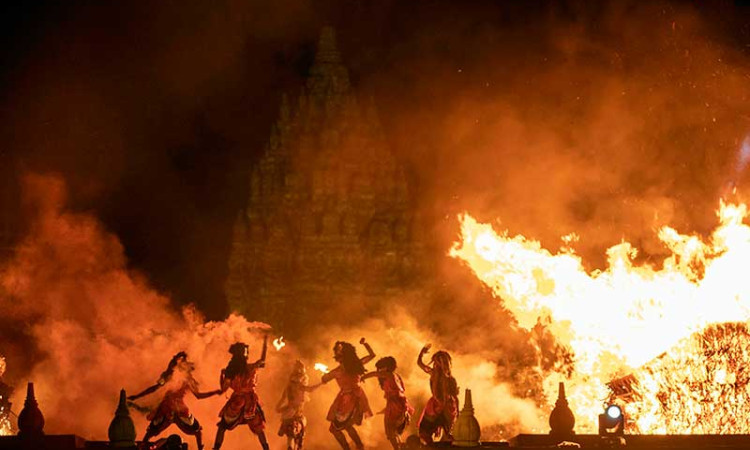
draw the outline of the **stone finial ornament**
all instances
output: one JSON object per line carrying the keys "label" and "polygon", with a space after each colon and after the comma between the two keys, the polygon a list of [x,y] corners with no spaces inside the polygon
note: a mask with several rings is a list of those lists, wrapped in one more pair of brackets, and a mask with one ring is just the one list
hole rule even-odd
{"label": "stone finial ornament", "polygon": [[553,435],[562,437],[574,435],[575,418],[569,406],[565,393],[565,387],[563,382],[560,382],[558,396],[555,406],[549,417],[550,435]]}
{"label": "stone finial ornament", "polygon": [[453,429],[453,440],[452,445],[458,447],[478,447],[480,444],[480,427],[478,422],[474,415],[474,411],[471,393],[471,389],[466,389],[465,396],[464,406],[459,415]]}
{"label": "stone finial ornament", "polygon": [[126,399],[126,393],[124,389],[121,389],[118,406],[115,412],[115,416],[109,425],[108,432],[109,441],[112,446],[118,448],[136,448],[135,443],[136,433],[134,424],[129,414]]}
{"label": "stone finial ornament", "polygon": [[27,388],[27,395],[25,400],[24,407],[18,416],[18,427],[19,429],[18,436],[22,438],[32,438],[44,436],[44,418],[42,413],[35,398],[33,382],[29,382]]}

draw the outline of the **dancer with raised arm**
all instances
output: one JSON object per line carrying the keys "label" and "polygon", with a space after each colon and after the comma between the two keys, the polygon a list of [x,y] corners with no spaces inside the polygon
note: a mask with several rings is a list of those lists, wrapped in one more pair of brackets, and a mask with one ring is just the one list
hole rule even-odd
{"label": "dancer with raised arm", "polygon": [[229,387],[233,391],[229,399],[219,414],[220,419],[214,444],[214,449],[219,450],[222,444],[226,430],[231,430],[242,424],[247,424],[252,433],[257,436],[262,448],[268,450],[269,446],[264,432],[266,419],[256,392],[257,382],[257,371],[265,366],[268,339],[265,335],[261,356],[254,364],[247,361],[249,345],[241,342],[230,345],[229,353],[233,356],[224,370],[222,370],[220,378],[221,392],[225,392]]}
{"label": "dancer with raised arm", "polygon": [[366,371],[364,365],[374,359],[375,354],[370,345],[366,342],[365,338],[361,338],[360,343],[367,350],[368,355],[361,358],[358,357],[354,346],[348,342],[338,341],[334,346],[334,359],[340,364],[322,377],[322,382],[327,383],[335,379],[340,390],[329,410],[327,420],[331,423],[329,429],[344,450],[349,450],[350,447],[343,432],[347,433],[358,450],[364,449],[364,445],[354,427],[362,424],[363,419],[373,415],[361,383],[361,377]]}
{"label": "dancer with raised arm", "polygon": [[431,366],[423,362],[423,356],[429,352],[432,344],[426,344],[420,352],[417,363],[424,372],[430,375],[430,387],[432,395],[423,411],[418,424],[419,436],[425,444],[431,444],[437,435],[441,434],[441,441],[452,441],[452,429],[458,415],[458,398],[459,390],[456,380],[451,373],[452,360],[449,353],[442,350],[433,354],[430,362]]}

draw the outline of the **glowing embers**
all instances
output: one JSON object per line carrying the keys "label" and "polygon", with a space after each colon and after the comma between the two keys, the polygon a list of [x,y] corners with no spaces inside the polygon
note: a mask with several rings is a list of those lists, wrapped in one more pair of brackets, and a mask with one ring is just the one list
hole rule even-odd
{"label": "glowing embers", "polygon": [[616,436],[624,434],[625,422],[624,414],[621,408],[616,405],[610,405],[605,408],[605,412],[599,415],[599,434],[602,436]]}
{"label": "glowing embers", "polygon": [[7,436],[13,434],[12,426],[10,418],[11,412],[9,407],[10,403],[4,398],[0,395],[0,436]]}
{"label": "glowing embers", "polygon": [[746,323],[727,323],[709,327],[683,340],[666,352],[632,373],[629,398],[618,396],[619,400],[625,401],[630,419],[627,424],[628,432],[655,434],[747,434],[750,430],[750,373],[743,369],[750,363],[750,332]]}
{"label": "glowing embers", "polygon": [[330,370],[329,369],[325,364],[319,363],[315,363],[314,368],[316,370],[324,374],[329,373]]}

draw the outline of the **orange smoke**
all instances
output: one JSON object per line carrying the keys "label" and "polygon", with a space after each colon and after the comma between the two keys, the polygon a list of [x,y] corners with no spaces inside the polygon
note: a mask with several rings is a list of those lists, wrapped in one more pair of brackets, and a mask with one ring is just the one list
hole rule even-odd
{"label": "orange smoke", "polygon": [[[96,220],[88,215],[69,212],[64,209],[66,198],[64,183],[56,177],[30,176],[25,179],[27,201],[34,211],[32,226],[12,257],[0,272],[0,303],[6,316],[28,325],[28,331],[35,347],[32,370],[16,383],[34,381],[38,400],[46,419],[46,432],[51,433],[76,433],[87,438],[106,439],[106,430],[113,413],[119,389],[124,387],[131,394],[153,384],[173,354],[184,349],[197,364],[196,377],[204,390],[218,388],[219,371],[228,362],[228,345],[239,340],[249,343],[252,351],[259,351],[259,337],[269,326],[234,315],[222,322],[205,322],[193,308],[186,308],[181,312],[171,309],[168,298],[150,288],[143,277],[128,270],[122,247],[116,237],[106,232]],[[216,415],[223,399],[214,398],[199,402],[187,399],[202,422],[207,436],[212,441]],[[278,365],[271,354],[268,369],[261,375],[262,379],[271,376]],[[145,418],[133,411],[140,437],[145,430]],[[155,404],[163,393],[159,392],[143,399],[145,404]],[[23,390],[17,390],[13,405],[23,405]],[[240,448],[228,438],[226,449]]]}
{"label": "orange smoke", "polygon": [[[196,365],[195,376],[202,391],[218,388],[219,373],[229,360],[228,346],[237,340],[250,343],[250,360],[259,357],[261,337],[270,327],[234,314],[220,322],[206,322],[193,307],[175,311],[167,297],[153,290],[142,276],[128,269],[122,246],[93,216],[67,211],[64,182],[53,176],[28,176],[25,181],[28,204],[34,211],[31,227],[12,258],[0,271],[0,304],[7,315],[19,323],[28,323],[32,369],[13,381],[18,385],[34,380],[38,401],[47,421],[46,433],[75,433],[91,439],[106,439],[106,431],[113,414],[120,387],[132,395],[153,384],[176,352],[184,350]],[[365,335],[379,357],[396,356],[410,398],[419,411],[429,397],[429,377],[415,367],[416,357],[422,345],[428,341],[453,353],[455,374],[461,386],[487,395],[475,397],[475,408],[482,424],[489,428],[501,426],[512,432],[539,430],[544,426],[534,403],[514,397],[513,390],[499,378],[497,363],[479,356],[457,353],[449,339],[424,331],[410,314],[396,308],[384,319],[370,319],[313,333],[305,340],[305,354],[301,354],[294,342],[285,342],[284,351],[269,352],[267,366],[260,373],[259,393],[268,419],[267,434],[272,446],[283,445],[275,431],[280,419],[273,411],[274,402],[281,396],[296,359],[333,364],[331,344],[340,339],[356,342]],[[307,410],[309,422],[307,445],[312,449],[330,449],[334,442],[327,430],[326,413],[338,390],[333,382],[313,392]],[[199,401],[188,396],[187,403],[204,428],[204,441],[212,445],[218,413],[226,399],[222,396]],[[360,430],[369,448],[389,448],[383,432],[382,415],[366,421]],[[254,444],[255,437],[243,430],[227,433],[224,449],[235,450]],[[383,394],[375,380],[364,384],[374,411],[384,408]],[[164,394],[160,390],[136,402],[144,406],[154,407]],[[147,425],[144,415],[131,409],[140,439]],[[13,404],[23,404],[23,392],[18,391]],[[415,432],[416,417],[406,434]],[[311,383],[318,383],[318,375],[311,373]],[[182,437],[193,446],[192,437]],[[406,305],[414,299],[401,298]],[[179,433],[174,426],[167,433]]]}

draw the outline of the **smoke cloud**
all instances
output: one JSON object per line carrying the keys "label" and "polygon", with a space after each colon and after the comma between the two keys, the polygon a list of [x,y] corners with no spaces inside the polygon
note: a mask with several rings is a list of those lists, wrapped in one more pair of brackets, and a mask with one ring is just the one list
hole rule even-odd
{"label": "smoke cloud", "polygon": [[[22,349],[8,347],[10,355],[26,351],[28,371],[10,365],[9,370],[16,382],[33,381],[41,408],[47,420],[47,433],[76,433],[93,439],[106,439],[106,429],[112,417],[119,389],[124,387],[131,395],[153,384],[173,354],[184,350],[197,365],[195,375],[203,391],[217,388],[220,369],[227,365],[229,345],[240,340],[251,344],[251,359],[260,351],[261,335],[274,332],[269,325],[232,315],[222,322],[206,321],[192,306],[174,311],[168,298],[157,292],[128,266],[120,242],[89,214],[68,211],[66,204],[66,187],[60,177],[33,175],[25,176],[26,205],[32,216],[28,235],[21,242],[11,260],[0,270],[1,304],[5,320],[19,328],[26,338]],[[313,383],[320,374],[312,370],[313,362],[323,362],[333,367],[331,344],[341,339],[357,342],[361,336],[367,337],[380,357],[390,355],[398,358],[411,402],[421,407],[429,397],[429,377],[416,368],[415,359],[421,347],[429,341],[454,353],[454,372],[463,387],[483,394],[475,396],[475,409],[487,425],[506,425],[506,432],[542,428],[537,408],[531,401],[517,399],[509,386],[500,380],[497,365],[481,356],[454,352],[452,342],[423,329],[409,313],[396,310],[386,319],[371,319],[361,324],[334,327],[311,335],[300,351],[291,343],[278,352],[270,345],[267,368],[262,371],[259,392],[269,419],[267,432],[273,444],[279,440],[274,434],[280,420],[273,408],[283,389],[295,358],[306,360]],[[310,448],[330,448],[331,440],[324,417],[336,393],[335,383],[316,390],[307,411],[311,422],[308,437]],[[193,413],[203,425],[206,438],[211,443],[215,432],[214,420],[225,398],[213,398],[200,401],[187,399]],[[370,445],[388,448],[382,432],[382,416],[375,416],[362,427],[363,435]],[[255,438],[242,428],[228,434],[225,449],[239,449]],[[382,393],[374,380],[367,384],[368,395],[375,411],[384,408]],[[131,410],[141,437],[147,423],[142,414]],[[138,403],[154,407],[163,393],[156,392]],[[19,388],[13,403],[22,405],[24,390]]]}
{"label": "smoke cloud", "polygon": [[[713,15],[699,9],[666,2],[599,2],[596,7],[579,2],[565,2],[555,7],[503,11],[506,19],[501,27],[490,19],[480,22],[474,14],[457,14],[448,32],[440,21],[426,25],[396,55],[383,73],[366,79],[386,107],[387,128],[396,135],[395,143],[427,179],[426,202],[439,217],[467,211],[488,221],[501,220],[500,227],[541,239],[549,249],[560,246],[559,237],[574,232],[581,236],[577,248],[594,267],[603,267],[602,250],[624,238],[643,248],[647,254],[661,254],[663,250],[653,238],[653,230],[667,223],[698,232],[709,230],[718,200],[730,178],[747,129],[747,61],[733,37],[719,32]],[[443,231],[444,243],[455,239],[455,221],[449,220]],[[729,7],[716,15],[726,24]],[[402,76],[401,89],[388,81]]]}
{"label": "smoke cloud", "polygon": [[[64,181],[56,177],[34,175],[25,177],[26,199],[34,214],[28,235],[22,240],[14,256],[1,270],[2,295],[0,299],[5,320],[20,328],[32,345],[24,344],[30,370],[25,374],[10,366],[9,371],[20,384],[27,379],[35,383],[37,397],[46,419],[47,433],[76,433],[89,438],[106,439],[106,432],[120,387],[132,394],[153,384],[173,354],[184,349],[198,365],[196,376],[206,390],[217,388],[219,371],[226,363],[228,346],[235,341],[246,341],[257,353],[260,334],[270,326],[233,316],[222,322],[205,322],[194,309],[187,307],[181,313],[171,308],[168,298],[155,291],[138,275],[127,268],[121,244],[93,216],[67,211]],[[197,415],[210,426],[218,411],[219,399],[211,399],[196,408]],[[22,405],[24,390],[19,388],[13,404]],[[135,415],[140,435],[145,429],[144,418]],[[158,393],[150,397],[158,402]]]}

